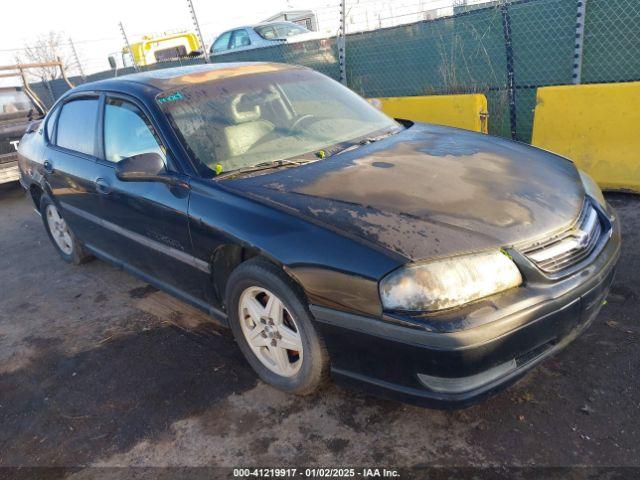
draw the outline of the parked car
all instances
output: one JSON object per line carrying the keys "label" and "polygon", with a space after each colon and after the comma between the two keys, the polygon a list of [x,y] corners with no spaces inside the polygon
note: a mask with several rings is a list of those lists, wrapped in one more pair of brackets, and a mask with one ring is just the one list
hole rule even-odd
{"label": "parked car", "polygon": [[44,117],[44,110],[25,93],[22,87],[1,87],[0,92],[0,184],[19,180],[18,157],[17,152],[20,139],[33,121]]}
{"label": "parked car", "polygon": [[327,377],[375,393],[431,406],[463,406],[497,391],[569,343],[595,319],[611,284],[620,248],[620,222],[596,185],[569,160],[526,145],[473,132],[388,118],[345,86],[304,67],[264,63],[234,63],[157,70],[82,85],[63,95],[48,115],[41,130],[27,134],[19,146],[22,184],[29,192],[55,248],[65,261],[79,264],[96,255],[205,310],[230,329],[247,360],[265,382],[286,391],[303,394],[316,391]]}
{"label": "parked car", "polygon": [[217,37],[210,47],[210,54],[215,55],[219,55],[227,53],[266,47],[284,43],[301,42],[309,40],[321,39],[325,36],[317,32],[313,32],[298,24],[291,22],[268,22],[252,26],[245,26],[226,31]]}

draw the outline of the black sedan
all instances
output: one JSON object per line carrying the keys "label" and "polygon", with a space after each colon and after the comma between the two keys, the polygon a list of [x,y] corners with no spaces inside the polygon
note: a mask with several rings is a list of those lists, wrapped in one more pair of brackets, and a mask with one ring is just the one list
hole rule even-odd
{"label": "black sedan", "polygon": [[154,71],[83,85],[68,92],[57,102],[39,128],[32,128],[19,145],[21,180],[42,217],[52,243],[64,259],[77,265],[95,256],[115,264],[202,309],[231,329],[240,348],[261,379],[283,390],[300,394],[314,392],[328,377],[379,394],[432,406],[461,406],[495,392],[571,341],[594,320],[607,294],[620,250],[620,228],[614,212],[591,179],[566,159],[526,145],[471,132],[389,118],[347,88],[310,69],[279,64],[247,63],[207,65]]}

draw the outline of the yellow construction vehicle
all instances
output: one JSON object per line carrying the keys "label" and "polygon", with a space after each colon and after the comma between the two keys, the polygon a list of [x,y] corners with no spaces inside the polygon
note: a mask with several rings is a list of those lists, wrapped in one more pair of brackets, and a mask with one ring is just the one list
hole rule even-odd
{"label": "yellow construction vehicle", "polygon": [[131,52],[128,46],[123,47],[121,52],[122,56],[122,62],[120,65],[114,54],[109,57],[109,62],[112,69],[130,65],[127,57],[131,58],[136,66],[146,66],[159,62],[200,55],[202,51],[200,43],[196,34],[192,32],[182,32],[178,33],[166,34],[156,36],[148,35],[143,37],[141,41],[130,44]]}

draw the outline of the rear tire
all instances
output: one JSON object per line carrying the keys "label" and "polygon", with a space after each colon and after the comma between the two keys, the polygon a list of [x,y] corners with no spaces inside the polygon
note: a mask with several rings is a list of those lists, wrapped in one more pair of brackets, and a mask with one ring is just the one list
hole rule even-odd
{"label": "rear tire", "polygon": [[78,265],[85,263],[94,258],[84,248],[82,244],[68,226],[56,206],[47,194],[42,194],[40,201],[40,211],[44,226],[51,242],[62,258],[66,261],[73,264]]}
{"label": "rear tire", "polygon": [[329,358],[322,339],[312,324],[312,317],[301,289],[279,268],[263,259],[256,258],[243,263],[233,271],[228,281],[226,302],[230,326],[237,343],[249,363],[263,381],[281,390],[301,395],[311,394],[320,388],[328,378]]}

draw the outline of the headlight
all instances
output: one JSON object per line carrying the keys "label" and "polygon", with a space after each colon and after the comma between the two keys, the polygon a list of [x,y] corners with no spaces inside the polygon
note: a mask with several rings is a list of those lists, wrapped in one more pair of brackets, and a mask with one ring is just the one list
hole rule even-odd
{"label": "headlight", "polygon": [[579,172],[586,194],[598,202],[602,207],[606,208],[606,202],[603,195],[601,190],[592,178],[588,174],[581,170]]}
{"label": "headlight", "polygon": [[492,251],[409,265],[393,272],[383,279],[380,284],[380,296],[385,309],[411,311],[435,311],[455,307],[517,286],[522,283],[522,277],[514,262],[502,251]]}

